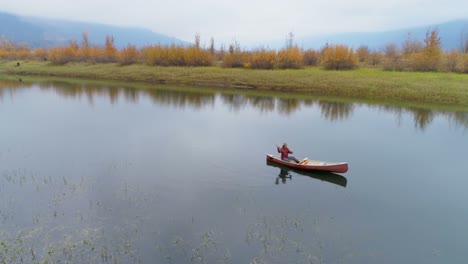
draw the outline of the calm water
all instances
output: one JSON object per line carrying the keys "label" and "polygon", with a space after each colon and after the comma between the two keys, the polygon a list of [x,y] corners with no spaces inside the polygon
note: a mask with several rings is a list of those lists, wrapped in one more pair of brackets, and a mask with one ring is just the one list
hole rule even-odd
{"label": "calm water", "polygon": [[[302,100],[234,93],[222,93],[210,90],[199,92],[193,91],[144,90],[59,84],[30,84],[2,81],[0,87],[0,259],[6,263],[35,263],[40,261],[58,263],[466,263],[468,250],[468,113],[456,113],[308,99]],[[345,174],[302,174],[266,164],[265,153],[276,153],[275,144],[287,142],[296,156],[332,161],[348,161],[351,169]],[[292,178],[278,177],[282,172]]]}

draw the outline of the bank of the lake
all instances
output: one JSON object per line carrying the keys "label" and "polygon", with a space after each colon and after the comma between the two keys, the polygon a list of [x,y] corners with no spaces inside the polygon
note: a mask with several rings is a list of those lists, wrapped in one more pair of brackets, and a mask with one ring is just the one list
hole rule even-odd
{"label": "bank of the lake", "polygon": [[47,62],[21,61],[19,67],[16,61],[0,62],[0,74],[16,75],[48,76],[135,82],[175,84],[195,86],[200,86],[285,91],[308,93],[319,96],[337,96],[357,99],[380,100],[395,102],[410,102],[414,103],[458,106],[464,109],[468,104],[468,75],[449,73],[388,72],[380,69],[371,69],[367,68],[349,71],[327,71],[317,67],[312,67],[296,70],[265,70],[235,69],[216,67],[166,67],[139,65],[122,66],[115,64],[68,64],[60,66]]}

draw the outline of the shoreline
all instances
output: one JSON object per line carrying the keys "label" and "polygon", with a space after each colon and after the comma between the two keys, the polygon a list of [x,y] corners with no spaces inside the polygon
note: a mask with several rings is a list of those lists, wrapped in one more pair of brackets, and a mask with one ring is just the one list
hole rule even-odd
{"label": "shoreline", "polygon": [[422,72],[388,72],[377,69],[366,68],[348,71],[329,71],[316,67],[293,70],[261,70],[222,68],[217,66],[207,67],[169,67],[138,65],[122,66],[115,64],[95,64],[77,63],[58,66],[48,62],[20,61],[20,66],[14,61],[0,62],[0,75],[13,75],[47,77],[57,77],[137,83],[178,85],[260,91],[266,91],[307,94],[313,96],[339,97],[343,98],[411,104],[425,104],[452,107],[468,110],[468,75],[464,74]]}

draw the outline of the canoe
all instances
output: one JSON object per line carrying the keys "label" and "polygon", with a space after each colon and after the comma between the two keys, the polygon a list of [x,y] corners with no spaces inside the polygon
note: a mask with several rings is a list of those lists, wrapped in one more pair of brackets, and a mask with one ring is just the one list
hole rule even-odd
{"label": "canoe", "polygon": [[280,174],[278,177],[282,177],[281,175],[286,175],[290,176],[292,172],[299,175],[305,176],[319,180],[335,184],[346,188],[347,184],[347,180],[344,176],[332,172],[324,171],[303,170],[289,167],[267,160],[266,162],[267,166],[278,168],[280,169]]}
{"label": "canoe", "polygon": [[331,162],[314,160],[304,159],[299,163],[293,162],[295,161],[290,162],[284,161],[277,157],[267,153],[266,160],[268,161],[283,165],[288,167],[302,170],[315,171],[324,171],[340,173],[346,173],[348,170],[348,162]]}

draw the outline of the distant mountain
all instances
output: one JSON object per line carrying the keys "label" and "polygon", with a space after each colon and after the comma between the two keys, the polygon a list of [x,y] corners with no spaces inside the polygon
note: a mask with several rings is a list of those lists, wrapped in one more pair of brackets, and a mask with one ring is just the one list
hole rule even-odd
{"label": "distant mountain", "polygon": [[324,46],[326,43],[331,44],[345,44],[354,48],[364,45],[374,50],[378,50],[384,48],[387,44],[394,43],[398,45],[402,44],[409,36],[414,40],[418,40],[423,41],[427,31],[435,28],[439,28],[439,34],[442,43],[443,49],[447,51],[456,48],[460,48],[461,35],[464,34],[466,39],[468,36],[468,20],[457,20],[444,23],[396,30],[380,32],[362,33],[350,33],[326,35],[302,38],[295,40],[300,47],[318,49]]}
{"label": "distant mountain", "polygon": [[[138,47],[159,43],[163,45],[169,45],[173,43],[183,45],[191,44],[176,38],[154,32],[147,29],[134,27],[121,27],[101,24],[39,18],[19,16],[0,12],[0,35],[5,35],[11,42],[28,44],[30,48],[43,47],[49,47],[68,44],[73,39],[81,42],[83,32],[87,32],[91,44],[98,45],[104,45],[106,35],[112,35],[115,40],[114,44],[119,48],[132,44]],[[380,50],[388,44],[393,43],[400,45],[410,36],[413,40],[423,41],[426,31],[438,27],[443,49],[447,51],[455,48],[459,48],[462,34],[468,39],[468,19],[452,21],[445,23],[388,31],[364,33],[363,32],[310,36],[295,39],[295,43],[306,49],[310,48],[319,49],[326,44],[344,44],[354,48],[364,45],[373,50]],[[269,41],[267,47],[280,48],[285,47],[285,40]]]}
{"label": "distant mountain", "polygon": [[159,43],[163,45],[177,44],[186,45],[190,43],[169,36],[153,32],[147,29],[134,27],[122,27],[93,23],[75,22],[69,21],[19,16],[0,12],[0,35],[5,35],[10,42],[28,44],[31,48],[42,47],[49,47],[69,44],[72,39],[76,40],[80,43],[82,39],[82,33],[87,32],[91,44],[96,45],[104,45],[106,36],[111,34],[114,38],[114,44],[119,48],[132,44],[140,47]]}

